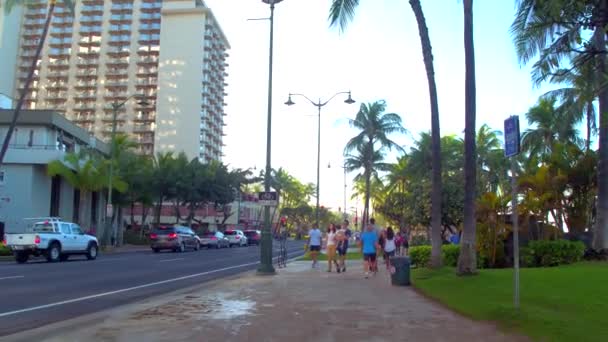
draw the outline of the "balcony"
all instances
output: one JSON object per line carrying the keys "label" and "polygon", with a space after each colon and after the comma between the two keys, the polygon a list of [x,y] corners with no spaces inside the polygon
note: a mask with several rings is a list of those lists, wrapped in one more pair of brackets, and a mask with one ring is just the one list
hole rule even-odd
{"label": "balcony", "polygon": [[86,37],[93,36],[101,36],[102,29],[100,25],[92,23],[93,24],[88,25],[88,23],[81,23],[80,30],[80,36]]}
{"label": "balcony", "polygon": [[155,33],[160,33],[160,23],[144,23],[140,25],[139,30],[140,33],[148,34]]}
{"label": "balcony", "polygon": [[111,48],[107,50],[107,55],[115,58],[120,57],[125,57],[130,55],[130,51],[129,49],[121,48]]}
{"label": "balcony", "polygon": [[71,39],[51,38],[49,41],[49,46],[52,48],[67,48],[71,47],[72,43],[72,41]]}
{"label": "balcony", "polygon": [[142,58],[141,56],[137,62],[138,65],[154,65],[158,64],[158,57],[156,56],[143,56]]}
{"label": "balcony", "polygon": [[155,115],[138,115],[133,118],[134,123],[135,122],[155,122],[156,118],[155,119]]}
{"label": "balcony", "polygon": [[154,132],[153,127],[151,124],[148,124],[144,125],[134,125],[133,127],[133,131],[136,132]]}
{"label": "balcony", "polygon": [[97,97],[97,93],[95,92],[85,92],[83,93],[78,93],[73,96],[73,97],[75,100],[84,102],[91,101],[95,101]]}
{"label": "balcony", "polygon": [[94,111],[96,106],[95,102],[76,102],[73,108],[76,111]]}
{"label": "balcony", "polygon": [[115,3],[114,3],[111,8],[111,12],[114,14],[128,14],[132,13],[133,9],[133,7],[132,3],[119,4]]}
{"label": "balcony", "polygon": [[138,40],[139,44],[146,45],[158,45],[160,42],[160,34],[141,34]]}
{"label": "balcony", "polygon": [[126,78],[124,79],[118,79],[108,80],[105,84],[105,88],[109,89],[110,88],[114,89],[117,88],[123,89],[128,87],[128,79]]}
{"label": "balcony", "polygon": [[139,68],[137,71],[137,76],[142,77],[156,76],[158,71],[158,69],[156,68]]}
{"label": "balcony", "polygon": [[49,91],[67,91],[68,87],[67,83],[52,83],[48,85],[47,84],[46,89]]}
{"label": "balcony", "polygon": [[47,73],[47,78],[52,79],[68,79],[69,75],[68,71],[64,70],[52,70],[54,71],[49,71],[48,75]]}
{"label": "balcony", "polygon": [[44,27],[45,23],[45,19],[26,19],[23,25],[25,29],[32,29]]}
{"label": "balcony", "polygon": [[[99,15],[100,17],[103,13],[104,8],[103,5],[89,4],[91,5],[83,5],[81,9],[81,14],[84,16]],[[103,0],[99,2],[103,3]]]}
{"label": "balcony", "polygon": [[104,4],[104,0],[82,0],[82,3],[87,6],[102,5]]}
{"label": "balcony", "polygon": [[140,18],[141,23],[156,22],[160,23],[161,19],[161,17],[160,12],[154,12],[152,13],[141,13]]}
{"label": "balcony", "polygon": [[53,27],[50,31],[49,35],[52,37],[57,38],[64,38],[71,37],[73,32],[71,28],[63,28]]}
{"label": "balcony", "polygon": [[128,76],[128,70],[126,69],[111,69],[106,72],[106,77],[111,77],[115,78],[117,77],[124,78]]}
{"label": "balcony", "polygon": [[97,59],[91,59],[79,58],[77,62],[77,67],[80,68],[88,68],[95,67],[99,64],[99,60]]}
{"label": "balcony", "polygon": [[58,5],[57,5],[54,10],[53,15],[55,17],[65,17],[72,16],[71,10],[65,7],[61,7]]}
{"label": "balcony", "polygon": [[25,14],[25,18],[29,19],[32,18],[32,19],[39,18],[46,18],[47,14],[48,13],[46,8],[28,8]]}
{"label": "balcony", "polygon": [[89,79],[96,78],[98,77],[98,73],[97,69],[80,69],[78,70],[77,70],[76,74],[79,79]]}
{"label": "balcony", "polygon": [[78,124],[82,124],[93,123],[95,122],[95,115],[94,113],[90,114],[86,113],[88,114],[77,114],[72,117],[72,121]]}
{"label": "balcony", "polygon": [[111,35],[130,35],[131,31],[131,25],[110,25],[109,31]]}
{"label": "balcony", "polygon": [[128,59],[120,59],[114,58],[107,61],[106,64],[109,68],[127,68],[129,64],[129,63]]}
{"label": "balcony", "polygon": [[112,14],[110,17],[110,23],[112,24],[131,23],[132,19],[132,15],[130,14]]}
{"label": "balcony", "polygon": [[103,17],[100,15],[84,15],[80,17],[80,22],[83,23],[92,24],[96,24],[101,25],[103,20]]}
{"label": "balcony", "polygon": [[95,82],[77,82],[74,87],[75,87],[75,89],[80,91],[85,90],[96,89],[97,87],[97,83]]}
{"label": "balcony", "polygon": [[101,40],[96,40],[86,39],[90,37],[87,37],[87,38],[79,40],[78,43],[78,45],[85,48],[94,47],[100,47],[101,45]]}
{"label": "balcony", "polygon": [[82,58],[90,59],[99,57],[99,51],[97,50],[89,50],[85,51],[78,51],[77,55]]}
{"label": "balcony", "polygon": [[63,27],[72,26],[73,24],[73,18],[69,16],[65,17],[53,17],[52,22],[53,26],[56,27]]}
{"label": "balcony", "polygon": [[150,89],[150,88],[155,89],[157,88],[157,81],[155,80],[153,81],[149,80],[145,79],[147,80],[138,80],[136,84],[136,86],[137,88]]}
{"label": "balcony", "polygon": [[118,36],[111,36],[109,42],[107,43],[111,46],[121,46],[130,45],[131,41],[131,39],[130,35],[122,35]]}
{"label": "balcony", "polygon": [[24,39],[29,40],[40,38],[42,33],[42,29],[27,29],[22,32],[22,35]]}
{"label": "balcony", "polygon": [[[106,114],[102,116],[102,121],[107,122],[113,122],[114,118],[114,114],[112,113],[110,114]],[[119,122],[125,122],[127,119],[127,115],[116,113],[119,115],[116,115],[116,121]]]}
{"label": "balcony", "polygon": [[114,92],[107,91],[104,95],[104,99],[108,101],[123,101],[127,99],[128,95],[128,94],[126,91],[122,92]]}

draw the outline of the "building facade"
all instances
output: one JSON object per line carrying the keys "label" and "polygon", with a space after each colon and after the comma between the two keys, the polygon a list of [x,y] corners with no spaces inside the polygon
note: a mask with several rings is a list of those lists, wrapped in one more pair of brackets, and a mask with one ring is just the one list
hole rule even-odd
{"label": "building facade", "polygon": [[[59,1],[53,16],[49,33],[26,104],[27,108],[63,111],[66,117],[106,142],[111,134],[114,112],[113,103],[116,107],[117,131],[129,134],[138,145],[138,151],[144,155],[159,152],[185,152],[189,158],[199,157],[202,162],[221,159],[227,51],[229,44],[211,10],[200,0],[77,0],[74,15]],[[24,8],[14,96],[24,87],[25,79],[43,28],[48,8],[48,1],[38,0]]]}
{"label": "building facade", "polygon": [[[83,212],[90,217],[91,227],[83,227],[87,232],[95,233],[97,228],[101,227],[105,220],[105,196],[97,192],[87,194],[88,198],[82,199],[79,192],[59,176],[51,177],[47,175],[47,163],[56,160],[63,160],[66,154],[72,152],[77,153],[83,149],[92,149],[102,154],[109,155],[109,147],[56,112],[40,110],[26,110],[21,113],[20,119],[12,137],[4,162],[0,169],[0,227],[7,232],[18,232],[26,228],[24,218],[35,217],[60,217],[65,220],[79,222],[79,203],[86,203],[87,207]],[[13,114],[12,110],[0,110],[0,138],[5,136]]]}
{"label": "building facade", "polygon": [[8,108],[12,107],[12,101],[11,96],[15,88],[15,75],[17,67],[17,60],[20,37],[15,33],[19,31],[23,17],[23,8],[17,5],[8,15],[3,8],[0,8],[0,61],[2,61],[0,64],[0,108]]}

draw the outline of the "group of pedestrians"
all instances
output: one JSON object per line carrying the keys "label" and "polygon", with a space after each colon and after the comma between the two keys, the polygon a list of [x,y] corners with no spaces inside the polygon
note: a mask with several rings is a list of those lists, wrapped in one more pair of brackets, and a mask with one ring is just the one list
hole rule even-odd
{"label": "group of pedestrians", "polygon": [[[329,224],[325,237],[328,265],[327,272],[332,272],[334,266],[335,266],[337,273],[346,272],[346,256],[349,246],[349,241],[352,236],[352,232],[349,227],[349,221],[345,219],[342,225]],[[312,266],[314,268],[318,267],[318,254],[320,253],[323,241],[324,240],[323,235],[318,228],[313,228],[309,233],[309,239],[308,244],[311,257],[313,261]]]}
{"label": "group of pedestrians", "polygon": [[[391,226],[384,229],[377,226],[374,218],[371,218],[369,222],[365,227],[359,238],[359,243],[363,256],[365,277],[367,278],[372,274],[376,274],[378,270],[377,258],[382,255],[387,270],[390,266],[390,258],[396,256],[403,256],[407,255],[409,245],[407,233],[400,230],[396,232]],[[330,224],[325,235],[317,228],[313,228],[309,233],[309,237],[308,244],[313,268],[318,267],[318,256],[322,248],[323,242],[325,240],[328,264],[327,272],[332,272],[334,265],[338,273],[346,272],[346,257],[352,232],[349,228],[349,221],[345,219],[342,225],[338,225]]]}

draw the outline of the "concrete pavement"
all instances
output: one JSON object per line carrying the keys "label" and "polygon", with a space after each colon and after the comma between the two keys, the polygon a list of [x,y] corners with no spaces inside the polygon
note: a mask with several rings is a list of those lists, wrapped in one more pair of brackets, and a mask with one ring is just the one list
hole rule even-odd
{"label": "concrete pavement", "polygon": [[520,337],[500,333],[492,325],[473,321],[458,315],[424,298],[408,287],[395,287],[390,285],[388,275],[384,270],[371,279],[363,279],[361,262],[351,262],[346,274],[326,273],[325,268],[311,269],[310,262],[292,262],[275,277],[259,277],[251,273],[209,286],[191,288],[187,291],[154,298],[100,313],[94,316],[31,332],[27,335],[9,337],[6,341],[45,341],[49,342],[94,341],[279,341],[392,341],[525,341]]}
{"label": "concrete pavement", "polygon": [[[6,335],[120,306],[124,304],[171,292],[219,278],[236,274],[256,268],[259,260],[260,250],[258,246],[215,250],[202,250],[197,252],[175,253],[168,252],[155,254],[151,252],[125,253],[102,255],[96,260],[88,262],[85,258],[75,257],[68,262],[50,263],[42,261],[24,264],[0,263],[0,337]],[[303,242],[289,241],[289,256],[303,255]]]}

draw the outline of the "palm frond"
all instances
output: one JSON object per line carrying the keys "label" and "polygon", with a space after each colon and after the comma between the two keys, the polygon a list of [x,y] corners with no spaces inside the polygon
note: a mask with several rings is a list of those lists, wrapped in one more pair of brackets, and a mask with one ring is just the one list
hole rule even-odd
{"label": "palm frond", "polygon": [[330,21],[330,27],[339,26],[340,31],[344,32],[349,23],[354,19],[355,11],[359,4],[359,0],[333,0],[331,6],[328,20]]}

